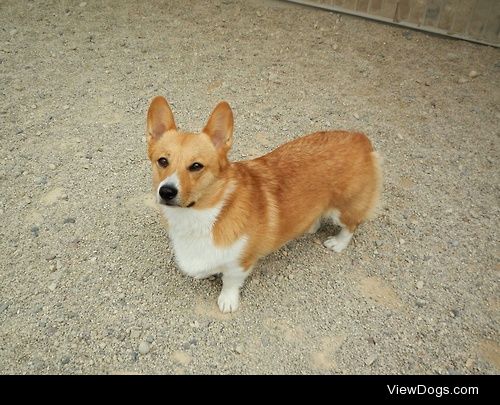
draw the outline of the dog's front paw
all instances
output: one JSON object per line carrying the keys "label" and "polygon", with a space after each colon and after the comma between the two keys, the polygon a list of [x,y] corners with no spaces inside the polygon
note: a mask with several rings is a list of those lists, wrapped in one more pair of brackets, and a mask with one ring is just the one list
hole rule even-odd
{"label": "dog's front paw", "polygon": [[218,301],[218,305],[221,312],[226,313],[233,312],[237,310],[239,306],[239,290],[223,290],[219,296]]}

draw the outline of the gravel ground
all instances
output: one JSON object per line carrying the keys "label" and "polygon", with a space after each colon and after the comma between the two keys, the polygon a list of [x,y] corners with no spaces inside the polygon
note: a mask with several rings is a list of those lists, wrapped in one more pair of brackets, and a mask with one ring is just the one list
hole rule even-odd
{"label": "gravel ground", "polygon": [[[500,50],[276,1],[22,1],[0,1],[1,156],[0,179],[0,373],[25,374],[202,373],[371,374],[498,374],[500,369],[498,261],[499,193]],[[175,267],[166,232],[152,203],[150,171],[145,148],[145,116],[151,97],[166,95],[181,129],[200,130],[217,101],[229,100],[235,115],[234,160],[256,156],[300,135],[324,129],[354,129],[366,132],[384,158],[384,207],[377,218],[359,228],[354,241],[341,255],[328,252],[320,243],[334,228],[326,224],[317,234],[304,236],[261,261],[243,290],[241,309],[230,316],[219,313],[216,303],[221,284],[220,278],[199,281],[183,276]]]}

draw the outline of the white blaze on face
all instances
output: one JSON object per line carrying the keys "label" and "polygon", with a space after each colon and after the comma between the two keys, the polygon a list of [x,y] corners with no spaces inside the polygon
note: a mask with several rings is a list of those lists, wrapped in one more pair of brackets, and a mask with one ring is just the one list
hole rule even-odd
{"label": "white blaze on face", "polygon": [[157,189],[156,197],[158,204],[161,200],[161,198],[159,194],[159,191],[162,186],[167,185],[174,187],[178,190],[178,195],[182,194],[181,193],[179,177],[178,177],[176,172],[174,172],[174,173],[163,180],[159,185]]}

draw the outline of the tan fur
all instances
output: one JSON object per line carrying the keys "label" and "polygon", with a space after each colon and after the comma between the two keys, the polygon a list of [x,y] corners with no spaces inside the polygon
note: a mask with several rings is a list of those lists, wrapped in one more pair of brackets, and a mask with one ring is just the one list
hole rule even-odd
{"label": "tan fur", "polygon": [[[198,134],[177,131],[169,106],[163,98],[157,97],[152,101],[148,114],[148,155],[152,163],[154,189],[164,179],[175,171],[179,177],[182,191],[181,202],[186,207],[194,201],[194,206],[186,209],[200,209],[212,207],[226,197],[224,206],[213,228],[212,234],[215,245],[229,246],[243,236],[247,236],[248,242],[240,263],[245,270],[251,268],[256,261],[309,230],[318,220],[335,210],[340,213],[340,220],[352,233],[359,224],[373,215],[379,199],[381,184],[381,173],[378,156],[367,137],[360,133],[340,131],[313,133],[285,144],[266,155],[252,160],[228,163],[227,154],[232,142],[233,118],[229,105],[223,102],[216,107],[203,131]],[[201,162],[205,166],[202,171],[192,173],[186,169],[194,162]],[[160,168],[156,162],[161,157],[167,157],[171,164],[166,168]]]}

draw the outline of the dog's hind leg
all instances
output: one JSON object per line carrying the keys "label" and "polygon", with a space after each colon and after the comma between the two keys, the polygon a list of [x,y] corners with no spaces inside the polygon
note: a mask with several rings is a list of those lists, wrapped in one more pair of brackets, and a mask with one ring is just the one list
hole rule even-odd
{"label": "dog's hind leg", "polygon": [[335,224],[341,226],[341,231],[337,235],[329,237],[328,239],[324,241],[323,245],[329,249],[338,253],[345,249],[351,240],[355,229],[356,229],[357,224],[353,223],[350,218],[349,218],[344,215],[339,215],[339,210],[333,210],[330,214],[331,218]]}
{"label": "dog's hind leg", "polygon": [[319,229],[321,226],[321,218],[320,218],[314,222],[308,230],[307,233],[312,234],[316,233]]}

